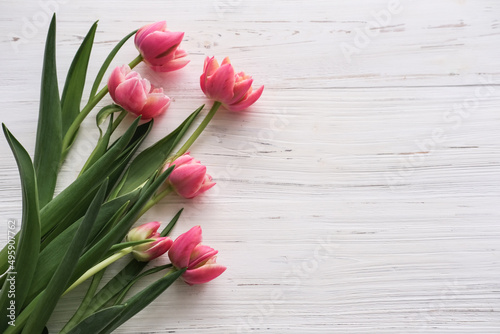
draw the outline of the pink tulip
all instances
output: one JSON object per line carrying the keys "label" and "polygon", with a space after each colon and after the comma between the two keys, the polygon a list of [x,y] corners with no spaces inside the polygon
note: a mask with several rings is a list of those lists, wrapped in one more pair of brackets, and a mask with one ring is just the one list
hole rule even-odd
{"label": "pink tulip", "polygon": [[166,111],[170,103],[170,98],[164,94],[162,88],[154,88],[147,79],[142,79],[139,73],[132,71],[128,65],[124,65],[114,69],[108,80],[108,89],[111,96],[115,103],[123,107],[124,109],[137,115],[142,115],[142,119],[148,119],[156,117]]}
{"label": "pink tulip", "polygon": [[144,262],[150,261],[160,256],[169,250],[173,243],[171,239],[167,237],[160,237],[160,235],[157,231],[160,226],[160,222],[151,222],[146,224],[141,225],[130,230],[126,237],[126,241],[137,241],[149,239],[154,239],[154,241],[134,246],[132,252],[135,259]]}
{"label": "pink tulip", "polygon": [[187,152],[165,168],[168,168],[171,164],[176,166],[170,175],[168,180],[173,189],[181,196],[188,199],[193,198],[213,187],[216,183],[212,181],[212,177],[206,173],[206,167],[189,155],[189,152]]}
{"label": "pink tulip", "polygon": [[162,21],[147,25],[139,29],[135,36],[135,44],[142,56],[146,64],[155,71],[162,72],[168,72],[177,70],[185,66],[190,62],[186,58],[187,54],[185,51],[178,48],[184,36],[184,32],[172,32],[167,30],[166,22]]}
{"label": "pink tulip", "polygon": [[200,226],[195,226],[187,232],[179,236],[174,242],[169,251],[168,255],[173,265],[177,268],[188,268],[182,276],[185,282],[190,285],[198,284],[202,284],[210,281],[221,275],[227,268],[216,263],[216,259],[217,251],[208,246],[201,245],[202,237],[202,231]]}
{"label": "pink tulip", "polygon": [[264,86],[262,86],[255,91],[252,90],[252,85],[253,79],[243,72],[236,73],[227,56],[220,66],[215,58],[206,57],[204,65],[204,71],[200,78],[200,86],[205,95],[209,98],[222,103],[228,110],[235,111],[240,111],[247,108],[258,100],[263,92]]}

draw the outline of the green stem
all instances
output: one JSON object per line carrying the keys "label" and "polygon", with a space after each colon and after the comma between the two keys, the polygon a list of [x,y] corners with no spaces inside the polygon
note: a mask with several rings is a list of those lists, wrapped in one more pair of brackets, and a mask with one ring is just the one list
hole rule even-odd
{"label": "green stem", "polygon": [[143,61],[143,58],[141,54],[138,55],[138,56],[129,63],[129,67],[132,69],[138,65],[139,63]]}
{"label": "green stem", "polygon": [[128,254],[132,252],[133,247],[128,247],[114,254],[93,267],[86,272],[76,281],[64,292],[63,296],[65,295],[86,280],[100,271],[119,259]]}
{"label": "green stem", "polygon": [[[77,116],[69,128],[65,135],[63,139],[62,150],[62,157],[61,162],[65,158],[69,150],[71,144],[78,129],[83,121],[94,107],[95,107],[108,92],[108,88],[106,84],[94,97],[92,97]],[[138,65],[143,59],[141,55],[139,55],[133,60],[128,64],[131,69]]]}
{"label": "green stem", "polygon": [[141,211],[138,217],[140,217],[152,207],[157,204],[160,200],[173,191],[173,190],[169,185],[166,189],[156,195],[146,203],[146,204]]}
{"label": "green stem", "polygon": [[211,109],[202,122],[189,138],[173,157],[169,159],[170,162],[173,161],[182,155],[187,152],[190,147],[201,134],[209,123],[221,105],[221,102],[215,101]]}

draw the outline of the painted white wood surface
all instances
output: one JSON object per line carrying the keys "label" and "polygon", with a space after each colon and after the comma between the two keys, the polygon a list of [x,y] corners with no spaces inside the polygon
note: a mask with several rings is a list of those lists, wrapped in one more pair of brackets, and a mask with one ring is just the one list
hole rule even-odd
{"label": "painted white wood surface", "polygon": [[[149,22],[166,19],[171,30],[186,31],[183,47],[190,53],[191,64],[174,74],[159,77],[141,65],[139,71],[163,87],[174,100],[166,115],[158,119],[146,144],[150,144],[175,127],[188,113],[206,101],[197,84],[205,55],[230,56],[237,69],[244,70],[267,87],[260,101],[244,114],[220,112],[191,152],[207,166],[219,185],[212,191],[190,202],[171,197],[146,214],[141,221],[166,220],[183,205],[186,212],[174,232],[175,236],[194,225],[203,225],[205,242],[220,251],[218,261],[228,266],[227,272],[209,285],[190,287],[179,282],[116,333],[500,333],[500,84],[500,2],[495,0],[389,1],[243,1],[239,0],[195,1],[21,1],[0,3],[1,118],[31,153],[34,147],[43,46],[48,19],[45,8],[56,9],[58,16],[58,73],[63,79],[75,50],[94,19],[100,20],[90,71],[90,82],[107,53],[124,34]],[[14,160],[4,139],[0,145],[1,239],[5,243],[8,218],[21,218],[20,184]],[[70,160],[63,166],[58,191],[74,179],[97,136],[92,117],[88,117]],[[82,288],[63,299],[50,324],[53,331],[59,329],[77,305],[73,297],[82,296]],[[115,65],[129,61],[137,54],[130,42],[119,55]],[[380,26],[374,18],[393,10]],[[353,52],[348,58],[341,49]]]}

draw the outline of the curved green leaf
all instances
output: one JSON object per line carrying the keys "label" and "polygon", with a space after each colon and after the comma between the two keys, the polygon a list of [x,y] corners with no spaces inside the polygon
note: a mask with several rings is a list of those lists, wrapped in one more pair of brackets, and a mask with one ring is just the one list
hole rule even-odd
{"label": "curved green leaf", "polygon": [[93,98],[96,94],[103,77],[111,62],[114,58],[117,53],[121,48],[125,42],[137,32],[137,30],[134,30],[122,39],[112,50],[104,62],[99,71],[94,82],[90,95],[89,100]]}
{"label": "curved green leaf", "polygon": [[95,313],[86,318],[76,326],[68,332],[68,334],[99,333],[115,319],[121,314],[126,307],[125,305],[119,305],[115,306],[112,306]]}
{"label": "curved green leaf", "polygon": [[116,329],[151,303],[185,272],[186,268],[169,273],[153,283],[126,301],[126,303],[121,305],[125,306],[125,307],[117,318],[116,316],[107,327],[98,334],[104,334],[111,333]]}
{"label": "curved green leaf", "polygon": [[[79,203],[85,195],[92,190],[114,171],[110,168],[111,164],[118,158],[133,136],[140,118],[139,116],[135,121],[116,143],[93,166],[77,179],[44,207],[40,212],[40,222],[42,235],[44,235],[62,221],[66,215],[74,209],[79,207]],[[5,272],[8,266],[7,261],[7,247],[4,247],[0,253],[0,272]]]}
{"label": "curved green leaf", "polygon": [[38,333],[42,331],[66,288],[80,256],[85,246],[106,194],[108,180],[105,180],[96,195],[89,207],[81,223],[72,240],[70,245],[47,286],[40,300],[31,314],[27,322],[23,331],[27,333]]}
{"label": "curved green leaf", "polygon": [[98,22],[96,21],[92,26],[80,46],[74,57],[67,75],[61,99],[62,123],[62,135],[64,135],[80,111],[80,106],[84,89],[89,61],[93,44]]}
{"label": "curved green leaf", "polygon": [[[36,267],[35,274],[37,278],[33,283],[29,291],[28,300],[32,299],[44,289],[52,276],[54,271],[68,249],[71,241],[84,218],[82,218],[70,226],[59,235],[44,249],[40,253]],[[130,201],[135,201],[138,194],[138,191],[118,198],[103,204],[100,210],[89,236],[88,240],[93,240],[99,234],[101,229],[106,225],[108,221],[113,220],[115,216],[123,210],[123,206]]]}
{"label": "curved green leaf", "polygon": [[[35,173],[31,159],[29,155],[23,147],[2,123],[4,133],[15,157],[18,167],[21,180],[22,198],[22,222],[18,241],[12,249],[8,242],[7,246],[10,261],[12,266],[4,283],[0,296],[0,331],[3,332],[7,327],[8,316],[9,312],[8,308],[14,303],[14,313],[19,314],[27,296],[28,291],[32,283],[39,253],[40,243],[40,223],[37,184]],[[11,281],[15,283],[14,296],[10,293]]]}
{"label": "curved green leaf", "polygon": [[39,201],[40,208],[43,208],[46,204],[52,200],[55,188],[60,163],[62,147],[62,133],[61,106],[58,87],[55,52],[56,54],[56,22],[54,13],[48,32],[46,41],[42,75],[39,116],[33,165],[38,179]]}
{"label": "curved green leaf", "polygon": [[100,137],[94,149],[85,163],[80,172],[79,176],[81,175],[89,168],[100,158],[103,156],[107,149],[110,139],[113,132],[113,116],[111,113],[109,124],[104,136],[102,135],[102,131],[99,126]]}
{"label": "curved green leaf", "polygon": [[172,268],[173,264],[168,264],[160,266],[154,267],[142,273],[134,278],[120,293],[120,294],[115,301],[114,305],[121,304],[129,291],[139,280],[147,276],[161,271],[170,268]]}

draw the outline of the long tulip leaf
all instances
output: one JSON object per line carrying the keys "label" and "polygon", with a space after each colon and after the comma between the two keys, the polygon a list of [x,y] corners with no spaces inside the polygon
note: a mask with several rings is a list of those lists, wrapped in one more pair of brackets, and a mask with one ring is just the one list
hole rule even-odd
{"label": "long tulip leaf", "polygon": [[120,294],[115,301],[114,305],[122,304],[123,301],[127,294],[134,285],[141,279],[152,274],[159,272],[172,267],[172,264],[167,264],[160,266],[154,267],[142,273],[134,278],[120,293]]}
{"label": "long tulip leaf", "polygon": [[100,158],[103,156],[107,149],[110,139],[113,132],[113,115],[111,115],[107,130],[103,137],[101,128],[99,128],[100,135],[97,144],[82,168],[79,175],[81,175],[89,168]]}
{"label": "long tulip leaf", "polygon": [[108,180],[105,180],[89,207],[64,256],[43,293],[41,299],[37,304],[30,317],[23,331],[27,333],[38,333],[42,331],[66,288],[80,256],[85,246],[106,194]]}
{"label": "long tulip leaf", "polygon": [[68,332],[66,333],[70,334],[93,333],[99,333],[123,312],[126,307],[123,305],[119,305],[115,306],[112,306],[101,311],[95,313],[86,318]]}
{"label": "long tulip leaf", "polygon": [[126,301],[124,305],[125,307],[119,315],[118,317],[114,318],[108,326],[98,334],[105,334],[112,333],[117,328],[139,312],[147,306],[161,294],[187,270],[185,268],[170,273],[153,283]]}
{"label": "long tulip leaf", "polygon": [[160,235],[161,237],[165,237],[169,235],[171,231],[174,227],[181,215],[184,209],[182,207],[171,220],[168,225],[164,228]]}
{"label": "long tulip leaf", "polygon": [[[71,241],[84,218],[80,218],[79,220],[70,226],[59,235],[41,251],[36,268],[35,275],[38,278],[33,283],[30,289],[28,299],[32,299],[44,289],[48,283],[54,271],[68,249]],[[88,240],[93,240],[100,232],[107,222],[113,218],[122,208],[127,202],[136,200],[139,191],[122,196],[103,204],[100,210],[89,236]]]}
{"label": "long tulip leaf", "polygon": [[114,58],[125,42],[137,32],[137,30],[134,30],[126,36],[115,46],[107,57],[100,69],[97,75],[90,93],[90,99],[92,99],[96,94],[103,77],[111,62]]}
{"label": "long tulip leaf", "polygon": [[[37,184],[35,172],[30,156],[23,147],[3,124],[3,130],[6,138],[11,148],[17,163],[21,180],[22,198],[22,219],[20,232],[18,241],[13,244],[8,243],[9,255],[15,253],[11,269],[4,283],[0,296],[0,313],[1,314],[0,329],[1,333],[5,330],[8,324],[9,307],[14,303],[14,321],[24,303],[33,280],[40,247],[40,223]],[[12,283],[15,285],[14,292],[14,298],[11,294]]]}
{"label": "long tulip leaf", "polygon": [[38,182],[39,200],[40,209],[52,200],[57,179],[60,164],[62,145],[62,135],[61,106],[58,85],[55,54],[56,52],[56,20],[54,15],[50,24],[45,46],[45,51],[43,64],[38,124],[33,165],[35,169]]}
{"label": "long tulip leaf", "polygon": [[61,98],[62,122],[62,132],[63,137],[79,113],[85,82],[90,57],[97,27],[97,22],[95,22],[90,29],[80,46],[74,57],[69,69],[66,79],[65,84]]}

